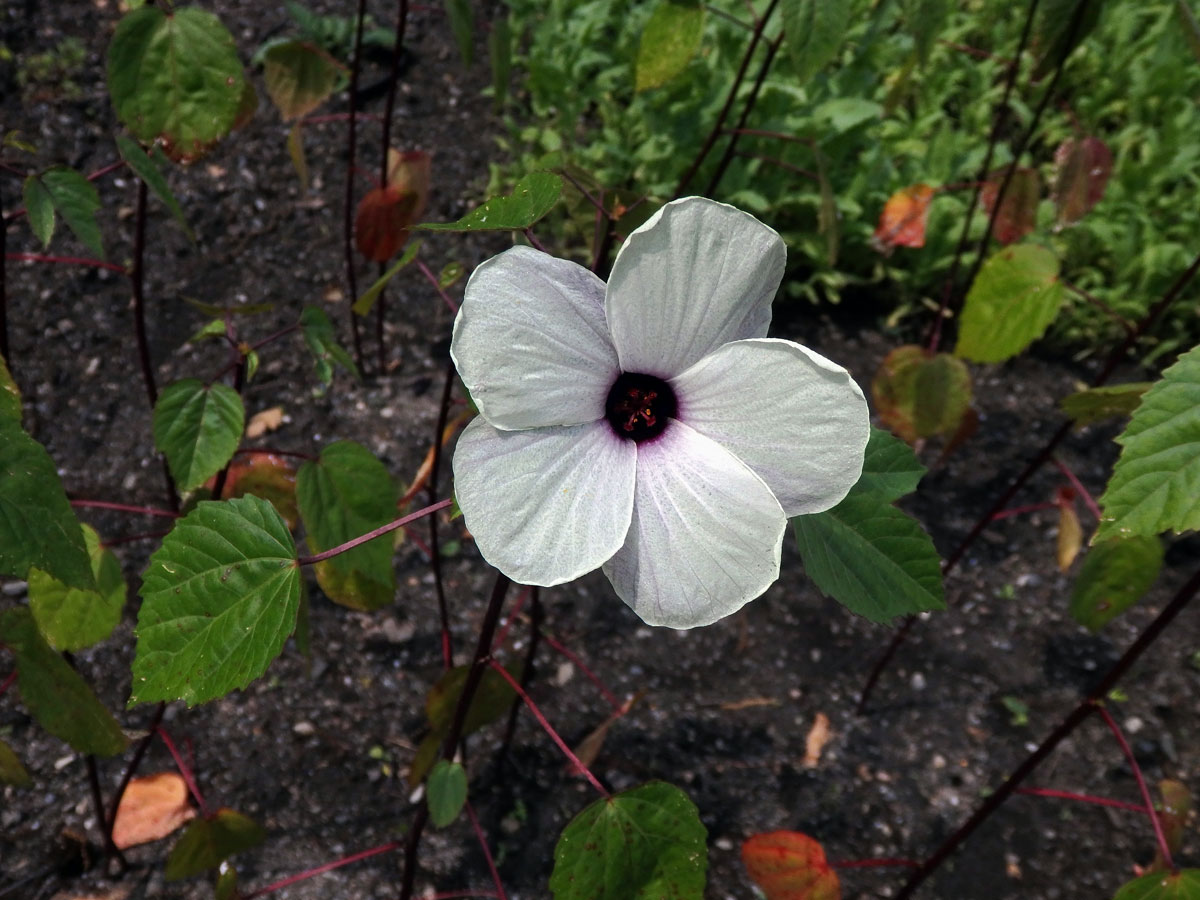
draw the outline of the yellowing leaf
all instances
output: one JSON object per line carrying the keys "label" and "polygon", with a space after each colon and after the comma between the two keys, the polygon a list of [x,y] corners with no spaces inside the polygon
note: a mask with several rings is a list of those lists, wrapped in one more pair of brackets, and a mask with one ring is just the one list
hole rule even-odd
{"label": "yellowing leaf", "polygon": [[742,848],[742,859],[752,880],[764,891],[768,900],[837,900],[841,897],[839,880],[836,873],[828,863],[822,845],[812,838],[799,832],[778,831],[754,835],[745,841]]}
{"label": "yellowing leaf", "polygon": [[131,780],[119,804],[113,828],[113,841],[119,850],[157,840],[170,834],[196,815],[196,810],[189,804],[187,782],[176,772],[163,772],[152,775],[137,777]]}
{"label": "yellowing leaf", "polygon": [[918,248],[924,246],[927,220],[932,199],[935,193],[934,188],[925,184],[916,184],[897,191],[887,201],[880,217],[879,223],[871,239],[872,245],[879,252],[889,254],[896,247]]}
{"label": "yellowing leaf", "polygon": [[275,430],[282,424],[284,417],[284,411],[282,406],[276,406],[258,412],[251,417],[245,431],[245,436],[249,439],[256,439],[267,433]]}

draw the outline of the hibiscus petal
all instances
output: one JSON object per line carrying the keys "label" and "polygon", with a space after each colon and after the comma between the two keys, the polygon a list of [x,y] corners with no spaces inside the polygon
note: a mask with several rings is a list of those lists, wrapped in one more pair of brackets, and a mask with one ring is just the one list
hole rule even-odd
{"label": "hibiscus petal", "polygon": [[666,378],[677,375],[718,347],[730,341],[765,336],[771,317],[771,303],[784,273],[786,250],[780,235],[739,209],[693,196],[667,204],[626,239],[614,263],[605,301],[606,315],[623,371],[651,374]]}
{"label": "hibiscus petal", "polygon": [[630,524],[636,471],[636,444],[616,437],[605,421],[576,426],[502,432],[478,417],[469,424],[459,439],[453,458],[456,496],[480,552],[487,561],[518,583],[547,586],[569,581],[599,567],[621,547]]}
{"label": "hibiscus petal", "polygon": [[734,342],[720,348],[671,381],[679,401],[679,418],[697,431],[712,438],[747,464],[767,483],[788,516],[821,512],[837,504],[860,478],[869,430],[869,413],[863,393],[846,370],[811,350],[786,340],[760,339]]}
{"label": "hibiscus petal", "polygon": [[557,425],[573,425],[602,419],[607,393],[618,373],[617,360],[603,314],[604,283],[583,266],[524,247],[515,247],[481,264],[472,274],[465,291],[465,298],[454,323],[451,355],[482,416],[495,427],[508,430]]}
{"label": "hibiscus petal", "polygon": [[730,614],[765,591],[778,577],[785,515],[768,487],[752,470],[718,444],[681,423],[674,421],[659,439],[638,445],[637,480],[632,522],[623,546],[603,567],[618,594],[646,623],[683,629],[708,624]]}

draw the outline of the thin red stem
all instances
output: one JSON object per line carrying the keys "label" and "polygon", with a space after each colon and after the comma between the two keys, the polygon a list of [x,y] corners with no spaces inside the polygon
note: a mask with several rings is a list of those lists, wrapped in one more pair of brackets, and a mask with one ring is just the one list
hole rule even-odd
{"label": "thin red stem", "polygon": [[591,669],[569,648],[547,633],[543,632],[543,637],[550,646],[565,657],[582,671],[586,678],[591,681],[602,694],[615,712],[623,709],[623,705],[615,695]]}
{"label": "thin red stem", "polygon": [[71,507],[84,508],[95,508],[126,512],[134,514],[167,518],[179,518],[180,514],[177,512],[161,509],[94,500],[78,499],[69,500]]}
{"label": "thin red stem", "polygon": [[511,629],[520,616],[525,603],[531,594],[532,588],[526,586],[519,591],[511,609],[500,630],[495,641],[495,647],[502,648],[506,646],[507,638]]}
{"label": "thin red stem", "polygon": [[297,560],[297,565],[302,566],[311,565],[348,551],[369,541],[396,530],[411,522],[450,506],[453,502],[453,498],[448,498],[400,518],[360,536],[328,550],[306,557],[302,557]]}
{"label": "thin red stem", "polygon": [[401,841],[391,841],[382,845],[362,851],[293,875],[275,882],[244,895],[244,900],[249,900],[269,894],[288,886],[338,868],[378,855],[399,849],[404,845]]}
{"label": "thin red stem", "polygon": [[550,253],[547,249],[536,236],[531,228],[527,227],[523,231],[524,234],[534,248],[544,253]]}
{"label": "thin red stem", "polygon": [[1098,521],[1101,517],[1101,511],[1097,503],[1091,494],[1079,480],[1072,470],[1068,467],[1056,456],[1051,456],[1050,460],[1069,481],[1090,511]]}
{"label": "thin red stem", "polygon": [[577,772],[581,774],[587,779],[594,789],[607,799],[611,799],[609,792],[605,789],[591,772],[566,744],[548,721],[534,702],[516,680],[496,660],[489,660],[490,667],[504,678],[526,705],[542,727],[572,764]]}
{"label": "thin red stem", "polygon": [[1173,859],[1162,825],[1147,784],[1132,749],[1115,720],[1101,701],[1097,706],[1099,714],[1117,741],[1130,767],[1144,802],[1144,808],[1150,819],[1164,864],[1173,874],[1178,871]]}
{"label": "thin red stem", "polygon": [[998,521],[1006,518],[1057,508],[1057,504],[1052,502],[1039,503],[1009,508],[1000,510],[992,514],[989,521]]}
{"label": "thin red stem", "polygon": [[209,813],[205,802],[190,768],[183,760],[170,736],[159,724],[154,730],[164,743],[173,758],[181,776],[184,780],[190,793],[195,800],[203,816],[208,817]]}
{"label": "thin red stem", "polygon": [[447,306],[453,314],[457,314],[458,310],[458,305],[441,286],[438,279],[421,258],[417,258],[415,262],[419,269],[430,284],[438,293]]}
{"label": "thin red stem", "polygon": [[127,268],[104,260],[91,258],[66,256],[55,256],[32,253],[14,252],[9,252],[5,254],[5,260],[14,261],[52,263],[74,265],[105,269],[118,272],[122,274],[127,274]]}
{"label": "thin red stem", "polygon": [[465,805],[465,809],[482,851],[496,890],[496,896],[501,900],[506,900],[506,896],[500,876],[487,842],[487,838],[469,801]]}
{"label": "thin red stem", "polygon": [[1114,799],[1061,790],[1045,788],[1021,787],[1014,790],[1017,794],[1069,800],[1101,806],[1114,808],[1146,814],[1147,810],[1144,806]]}

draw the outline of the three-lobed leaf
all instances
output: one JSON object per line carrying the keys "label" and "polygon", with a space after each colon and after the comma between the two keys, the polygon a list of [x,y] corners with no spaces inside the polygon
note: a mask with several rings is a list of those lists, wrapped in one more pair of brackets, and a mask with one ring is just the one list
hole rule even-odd
{"label": "three-lobed leaf", "polygon": [[[318,460],[306,462],[299,470],[297,478],[297,497],[300,514],[306,528],[309,546],[315,554],[331,548],[388,523],[397,517],[395,485],[385,466],[365,447],[351,441],[340,441],[323,448]],[[353,609],[366,610],[377,609],[393,601],[396,585],[393,564],[393,537],[387,534],[316,564],[317,582],[332,600]]]}
{"label": "three-lobed leaf", "polygon": [[661,86],[682,73],[699,49],[704,29],[704,7],[696,0],[659,0],[641,33],[635,65],[635,91],[639,92]]}
{"label": "three-lobed leaf", "polygon": [[69,586],[89,590],[96,586],[80,525],[65,495],[53,461],[42,446],[22,430],[18,421],[9,417],[0,417],[0,576],[26,578],[30,568],[36,566]]}
{"label": "three-lobed leaf", "polygon": [[559,199],[563,189],[562,177],[545,171],[531,173],[518,181],[511,194],[494,197],[453,223],[427,223],[415,226],[419,229],[435,231],[454,231],[520,230],[530,227],[550,211]]}
{"label": "three-lobed leaf", "polygon": [[652,782],[594,802],[580,813],[565,828],[555,848],[555,862],[549,885],[555,900],[658,900],[669,897],[673,900],[702,900],[707,866],[706,830],[693,803],[681,790],[664,782]]}
{"label": "three-lobed leaf", "polygon": [[16,655],[17,683],[24,706],[46,731],[65,741],[78,752],[107,756],[116,755],[125,749],[127,741],[118,723],[76,671],[43,638],[28,608],[18,607],[0,613],[0,641]]}
{"label": "three-lobed leaf", "polygon": [[119,622],[126,597],[126,586],[119,561],[111,551],[101,546],[98,534],[86,524],[81,527],[96,584],[95,591],[68,586],[49,573],[35,567],[31,568],[28,577],[28,591],[30,607],[40,630],[54,648],[61,651],[76,651],[106,639]]}
{"label": "three-lobed leaf", "polygon": [[201,485],[225,466],[236,452],[244,425],[244,405],[238,392],[221,383],[206,385],[198,379],[183,379],[168,386],[160,395],[153,411],[153,433],[156,448],[165,455],[172,475],[181,490],[191,490]]}
{"label": "three-lobed leaf", "polygon": [[1103,513],[1095,540],[1102,540],[1112,536],[1155,535],[1168,531],[1179,533],[1200,528],[1200,360],[1200,345],[1181,356],[1145,394],[1125,430],[1117,439],[1122,451],[1100,503]]}
{"label": "three-lobed leaf", "polygon": [[1044,333],[1057,314],[1062,301],[1063,289],[1059,277],[1059,260],[1051,251],[1041,246],[1026,244],[1001,249],[986,261],[968,292],[962,314],[955,354],[975,362],[1001,362],[1021,352]]}
{"label": "three-lobed leaf", "polygon": [[295,627],[300,594],[300,577],[294,543],[283,519],[267,500],[249,496],[222,502],[204,501],[178,522],[150,560],[142,583],[131,704],[159,700],[183,699],[190,707],[243,688],[263,674]]}
{"label": "three-lobed leaf", "polygon": [[164,875],[168,882],[194,876],[219,866],[232,855],[251,849],[265,841],[266,833],[262,827],[248,817],[229,808],[222,808],[210,816],[193,820],[183,832],[168,856]]}
{"label": "three-lobed leaf", "polygon": [[169,13],[157,6],[144,6],[127,13],[118,24],[108,51],[108,86],[117,117],[145,144],[160,140],[172,159],[195,160],[232,129],[244,100],[244,75],[232,35],[213,13],[194,7],[176,8]]}

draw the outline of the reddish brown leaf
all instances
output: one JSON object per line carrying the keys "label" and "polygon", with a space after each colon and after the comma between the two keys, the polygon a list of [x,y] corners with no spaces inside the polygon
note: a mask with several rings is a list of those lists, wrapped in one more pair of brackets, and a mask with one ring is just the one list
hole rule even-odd
{"label": "reddish brown leaf", "polygon": [[917,184],[902,189],[891,196],[885,205],[877,228],[872,237],[872,244],[877,251],[888,255],[896,246],[919,248],[923,246],[930,204],[935,193],[935,189],[925,184]]}
{"label": "reddish brown leaf", "polygon": [[[1040,180],[1035,169],[1024,168],[1015,171],[1006,191],[998,214],[993,235],[1002,244],[1011,244],[1032,231],[1036,223],[1036,214],[1040,193]],[[981,197],[989,216],[995,208],[998,193],[1007,169],[1003,169],[992,174],[983,185]]]}
{"label": "reddish brown leaf", "polygon": [[[239,461],[230,465],[222,499],[233,499],[249,494],[260,497],[272,503],[291,529],[295,528],[299,520],[298,508],[296,498],[296,472],[284,459],[270,454],[255,454],[246,461]],[[213,486],[215,478],[210,481],[209,488]]]}
{"label": "reddish brown leaf", "polygon": [[[629,699],[583,739],[573,751],[578,759],[584,766],[589,768],[593,765],[601,750],[611,726],[619,719],[626,715],[632,708],[645,694],[645,690],[641,690]],[[576,775],[583,774],[573,762],[568,762],[565,767],[569,774]]]}
{"label": "reddish brown leaf", "polygon": [[431,185],[431,155],[423,151],[413,151],[401,152],[389,147],[388,156],[388,173],[387,184],[402,194],[414,193],[417,198],[417,204],[413,214],[415,218],[422,216],[426,207]]}
{"label": "reddish brown leaf", "polygon": [[417,198],[415,194],[402,194],[391,187],[373,189],[363,199],[358,208],[355,227],[357,248],[365,257],[378,262],[385,262],[397,252],[406,241],[416,217]]}
{"label": "reddish brown leaf", "polygon": [[784,831],[753,835],[744,842],[742,850],[743,861],[751,878],[764,892],[769,900],[841,900],[840,885],[836,872],[828,865],[823,848],[817,841],[801,833]]}
{"label": "reddish brown leaf", "polygon": [[971,402],[972,392],[970,374],[962,361],[947,354],[933,354],[918,345],[904,345],[892,351],[883,361],[872,382],[872,394],[884,424],[905,441],[912,442],[921,437],[953,434],[960,426]]}
{"label": "reddish brown leaf", "polygon": [[1103,142],[1093,136],[1079,140],[1069,140],[1062,143],[1055,152],[1056,175],[1052,196],[1057,209],[1059,226],[1069,225],[1078,221],[1094,207],[1102,197],[1112,170],[1113,160],[1111,152]]}
{"label": "reddish brown leaf", "polygon": [[182,777],[173,771],[131,779],[119,805],[113,828],[112,839],[118,850],[164,838],[193,817],[197,812],[188,804],[188,789]]}

